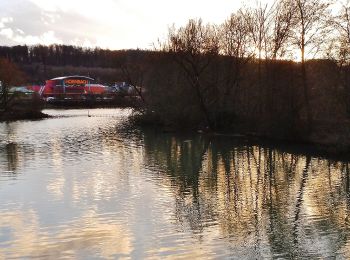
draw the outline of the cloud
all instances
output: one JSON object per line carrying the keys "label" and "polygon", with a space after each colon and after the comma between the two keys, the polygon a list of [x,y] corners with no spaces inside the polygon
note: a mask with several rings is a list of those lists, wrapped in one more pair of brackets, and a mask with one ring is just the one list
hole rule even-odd
{"label": "cloud", "polygon": [[48,45],[57,43],[58,44],[63,43],[63,41],[55,36],[55,33],[52,31],[45,32],[41,35],[37,36],[33,35],[24,35],[24,33],[22,30],[18,29],[14,31],[10,28],[0,29],[0,36],[3,36],[17,44],[25,44],[32,45],[39,44]]}
{"label": "cloud", "polygon": [[0,35],[4,36],[10,39],[13,38],[14,33],[12,29],[10,28],[5,28],[0,31]]}
{"label": "cloud", "polygon": [[94,45],[89,39],[82,39],[76,38],[70,42],[68,43],[75,46],[79,46],[87,48],[91,48],[95,46]]}
{"label": "cloud", "polygon": [[[3,16],[0,20],[0,41],[4,44],[10,45],[19,44],[43,44],[62,43],[63,41],[56,36],[55,32],[42,23],[39,18],[42,14],[42,10],[25,0],[15,0],[4,3],[5,1],[0,3],[0,17]],[[21,5],[21,9],[17,7]]]}
{"label": "cloud", "polygon": [[13,17],[3,17],[2,19],[1,17],[1,22],[4,23],[9,23],[13,22]]}
{"label": "cloud", "polygon": [[46,25],[55,24],[56,22],[60,17],[60,15],[56,13],[54,13],[42,11],[41,16],[41,18],[40,16],[42,22]]}
{"label": "cloud", "polygon": [[[40,9],[44,11],[53,12],[57,11],[57,3],[56,5],[55,1],[41,0],[30,0],[29,2],[33,3],[34,4],[40,8]],[[73,0],[72,2],[74,2]]]}
{"label": "cloud", "polygon": [[23,30],[19,29],[16,29],[16,32],[22,35],[24,35],[25,34]]}
{"label": "cloud", "polygon": [[[50,42],[55,39],[66,44],[75,43],[114,49],[141,48],[149,48],[157,39],[166,37],[169,28],[174,22],[176,26],[184,25],[189,19],[202,17],[204,22],[210,22],[221,23],[238,6],[237,1],[227,0],[206,1],[194,0],[179,0],[172,2],[161,0],[150,0],[146,1],[136,0],[101,0],[97,1],[75,0],[12,0],[10,1],[0,1],[0,17],[13,17],[11,23],[0,21],[0,30],[7,29],[0,36],[0,42],[10,45],[21,43],[28,39],[27,45],[37,41]],[[14,32],[10,38],[10,28]]]}
{"label": "cloud", "polygon": [[7,23],[9,23],[13,22],[13,18],[11,17],[4,17],[0,19],[0,28],[4,28]]}

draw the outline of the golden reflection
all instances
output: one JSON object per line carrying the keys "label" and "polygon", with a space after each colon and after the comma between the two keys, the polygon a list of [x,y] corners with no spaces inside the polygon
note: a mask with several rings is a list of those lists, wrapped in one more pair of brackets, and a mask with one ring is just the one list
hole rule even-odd
{"label": "golden reflection", "polygon": [[[233,247],[238,248],[244,245],[255,248],[258,252],[268,245],[270,254],[294,258],[309,254],[326,258],[327,253],[341,251],[345,255],[349,254],[347,247],[350,237],[341,235],[350,233],[350,201],[349,196],[350,172],[348,164],[320,159],[305,155],[297,155],[281,151],[255,146],[243,146],[231,147],[225,142],[198,137],[189,140],[179,137],[159,137],[151,135],[145,138],[146,155],[150,161],[156,161],[166,169],[175,193],[175,215],[179,225],[190,228],[196,234],[205,232],[217,225],[220,231],[220,237],[228,238]],[[338,236],[336,243],[331,236]],[[329,236],[324,235],[324,231],[329,232]],[[312,247],[306,246],[314,242]]]}
{"label": "golden reflection", "polygon": [[11,243],[5,247],[0,247],[0,259],[16,258],[25,256],[38,257],[42,257],[46,259],[57,259],[64,256],[70,258],[75,256],[82,255],[82,251],[87,257],[92,251],[95,255],[96,251],[100,257],[106,259],[112,259],[129,256],[132,250],[132,238],[130,232],[125,225],[114,223],[109,219],[97,216],[94,212],[90,211],[75,221],[64,224],[57,230],[46,227],[40,226],[38,218],[36,214],[32,209],[27,211],[6,211],[1,212],[0,227],[10,231],[5,235],[11,238]]}
{"label": "golden reflection", "polygon": [[64,189],[66,182],[66,180],[62,173],[63,172],[62,145],[58,138],[52,136],[50,145],[52,152],[52,164],[55,170],[55,172],[60,173],[56,175],[57,177],[53,179],[48,183],[47,188],[48,192],[54,196],[56,200],[60,200],[63,199],[64,195]]}
{"label": "golden reflection", "polygon": [[[60,257],[77,258],[92,254],[105,259],[130,258],[136,254],[154,258],[173,255],[177,258],[215,258],[235,256],[257,259],[264,258],[328,258],[337,254],[345,258],[350,257],[350,163],[322,159],[306,154],[297,154],[270,148],[231,142],[227,138],[199,136],[177,136],[146,132],[142,140],[143,144],[126,138],[121,140],[115,139],[107,133],[98,133],[99,163],[92,159],[95,154],[85,156],[83,161],[64,163],[64,145],[59,138],[52,140],[52,165],[59,174],[48,175],[47,192],[56,199],[69,203],[75,209],[90,208],[78,217],[64,223],[56,223],[51,227],[33,210],[20,209],[11,211],[0,210],[0,259],[30,256],[55,259]],[[97,214],[101,208],[112,210],[109,216]],[[14,170],[18,158],[8,158]],[[14,146],[7,149],[13,154],[18,154],[18,148]],[[139,244],[145,236],[151,245]],[[145,227],[149,220],[157,226]],[[124,212],[129,218],[121,216]],[[81,147],[87,144],[82,141]]]}
{"label": "golden reflection", "polygon": [[48,192],[52,195],[53,195],[56,200],[62,200],[64,196],[64,189],[66,182],[66,180],[62,175],[58,177],[53,179],[48,183],[47,188]]}
{"label": "golden reflection", "polygon": [[56,169],[62,170],[62,144],[58,138],[52,136],[50,146],[52,150],[52,159],[53,165],[55,168]]}

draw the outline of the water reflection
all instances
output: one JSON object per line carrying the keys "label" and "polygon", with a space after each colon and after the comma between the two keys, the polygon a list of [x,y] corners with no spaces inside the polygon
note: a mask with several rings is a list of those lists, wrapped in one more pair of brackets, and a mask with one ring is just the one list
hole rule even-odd
{"label": "water reflection", "polygon": [[8,165],[7,170],[11,172],[13,172],[16,170],[18,163],[18,145],[15,143],[9,143],[5,145],[5,153],[6,151]]}
{"label": "water reflection", "polygon": [[214,137],[209,139],[199,136],[176,137],[172,135],[149,133],[145,135],[146,156],[150,165],[157,163],[162,167],[170,178],[176,193],[175,215],[178,223],[184,230],[189,229],[199,237],[214,225],[219,225],[221,237],[230,241],[230,247],[239,250],[244,248],[242,257],[247,257],[246,253],[250,252],[250,257],[285,257],[289,258],[308,257],[329,257],[337,255],[349,256],[349,228],[349,167],[347,162],[333,162],[305,155],[292,154],[264,147],[243,145],[227,138]]}
{"label": "water reflection", "polygon": [[7,166],[5,170],[6,173],[14,173],[17,168],[18,164],[19,148],[17,143],[12,141],[15,130],[13,125],[7,123],[6,125],[5,123],[5,130],[3,134],[1,136],[0,148],[0,152],[1,158],[6,158]]}
{"label": "water reflection", "polygon": [[35,122],[23,121],[0,125],[0,215],[0,258],[101,258],[105,259],[128,258],[138,259],[171,257],[178,258],[210,258],[249,259],[272,258],[350,258],[350,171],[348,162],[327,160],[307,154],[301,154],[255,145],[229,137],[162,133],[152,130],[131,129],[123,127],[131,111],[121,110],[91,110],[92,117],[88,118],[85,111],[77,110],[53,111],[58,117]]}
{"label": "water reflection", "polygon": [[29,257],[51,259],[55,259],[67,257],[71,257],[73,252],[78,257],[84,258],[88,257],[91,252],[99,252],[100,257],[105,259],[113,257],[117,258],[125,255],[129,255],[131,251],[131,238],[127,227],[111,222],[92,212],[88,212],[78,220],[64,224],[54,229],[40,227],[41,224],[37,214],[32,210],[25,211],[21,210],[15,211],[0,211],[1,215],[0,224],[1,227],[7,226],[6,230],[0,230],[4,233],[13,235],[11,243],[7,243],[0,247],[0,258],[3,259]]}

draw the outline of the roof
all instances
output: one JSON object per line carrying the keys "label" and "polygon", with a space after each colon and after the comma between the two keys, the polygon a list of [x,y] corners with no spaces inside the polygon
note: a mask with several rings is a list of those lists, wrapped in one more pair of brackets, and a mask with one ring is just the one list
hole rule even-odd
{"label": "roof", "polygon": [[93,78],[85,76],[74,75],[72,76],[65,76],[53,78],[50,80],[63,80],[71,78],[81,78],[90,80],[94,80]]}

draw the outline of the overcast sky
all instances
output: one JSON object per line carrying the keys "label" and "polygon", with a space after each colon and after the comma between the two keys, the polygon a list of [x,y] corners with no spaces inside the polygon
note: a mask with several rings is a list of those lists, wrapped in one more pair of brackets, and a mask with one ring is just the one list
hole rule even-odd
{"label": "overcast sky", "polygon": [[190,18],[202,18],[204,22],[221,23],[235,10],[240,6],[241,0],[178,0],[174,1],[164,0],[0,0],[0,45],[37,44],[51,44],[55,43],[68,44],[90,47],[98,46],[102,48],[119,49],[152,48],[152,44],[165,38],[168,31],[168,27],[174,24],[178,26],[184,25]]}

